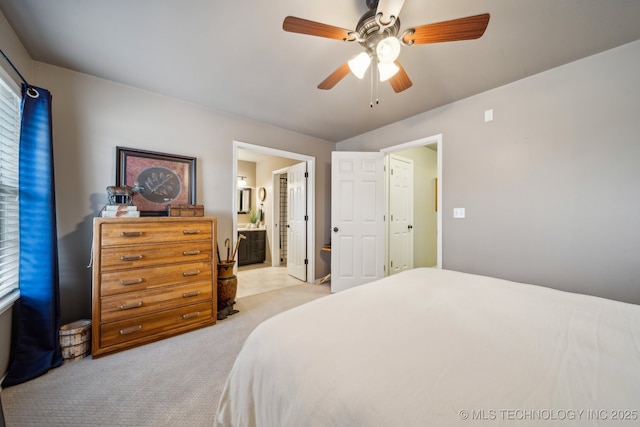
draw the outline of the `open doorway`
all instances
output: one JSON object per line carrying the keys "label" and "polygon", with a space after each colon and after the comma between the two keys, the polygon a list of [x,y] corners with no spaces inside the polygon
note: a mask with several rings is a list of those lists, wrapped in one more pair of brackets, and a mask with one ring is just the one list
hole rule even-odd
{"label": "open doorway", "polygon": [[331,272],[331,288],[333,293],[376,280],[388,274],[385,262],[389,257],[388,221],[384,220],[389,216],[389,203],[385,189],[385,174],[383,165],[388,154],[412,148],[435,145],[437,161],[437,180],[433,183],[436,193],[433,199],[437,217],[436,244],[437,258],[436,268],[442,268],[442,175],[443,143],[441,134],[391,147],[375,152],[343,152],[337,151],[332,153],[331,221],[332,229]]}
{"label": "open doorway", "polygon": [[[413,161],[412,185],[414,194],[412,206],[413,210],[413,221],[409,225],[412,229],[413,237],[410,241],[413,267],[431,267],[442,268],[442,217],[441,213],[442,199],[442,134],[413,141],[380,150],[386,154],[388,164],[391,155],[406,157]],[[391,252],[399,249],[392,249],[391,228],[392,222],[388,220],[387,241],[387,258],[389,265],[394,256]],[[389,206],[390,197],[387,193],[387,205]],[[391,272],[392,268],[387,267],[387,271]]]}
{"label": "open doorway", "polygon": [[[313,283],[315,275],[314,234],[315,214],[314,192],[315,172],[315,158],[305,155],[234,141],[233,160],[234,191],[233,202],[236,207],[239,198],[238,183],[239,171],[249,163],[255,163],[253,175],[248,186],[252,189],[254,205],[262,211],[261,220],[255,229],[260,230],[259,234],[265,234],[265,256],[263,262],[240,267],[244,271],[252,270],[255,277],[261,280],[268,274],[280,277],[283,282],[291,283],[288,277],[281,277],[281,271],[267,271],[266,268],[280,265],[279,254],[281,220],[274,206],[280,202],[280,189],[274,185],[273,172],[279,170],[286,170],[292,165],[301,164],[305,167],[307,184],[304,189],[303,198],[301,204],[305,210],[306,220],[301,224],[302,230],[302,238],[301,243],[293,248],[289,244],[287,257],[295,256],[295,259],[302,259],[303,277],[304,281]],[[238,214],[233,216],[234,239],[238,239],[238,234],[256,233],[247,229],[246,217]],[[257,266],[261,271],[255,271]],[[291,253],[292,248],[296,253]],[[250,280],[251,275],[247,274]],[[241,176],[246,179],[246,175]]]}
{"label": "open doorway", "polygon": [[437,214],[438,208],[437,199],[437,147],[433,144],[394,152],[387,154],[387,166],[386,170],[387,184],[387,236],[388,254],[386,271],[391,275],[410,269],[437,266]]}

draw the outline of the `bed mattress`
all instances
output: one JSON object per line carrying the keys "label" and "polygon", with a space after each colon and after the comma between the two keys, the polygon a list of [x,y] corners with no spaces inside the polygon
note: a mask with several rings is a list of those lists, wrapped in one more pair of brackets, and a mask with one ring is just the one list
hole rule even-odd
{"label": "bed mattress", "polygon": [[218,406],[216,426],[342,426],[601,425],[632,425],[639,423],[640,397],[640,306],[482,276],[435,269],[415,269],[307,303],[265,321],[249,336],[231,371]]}

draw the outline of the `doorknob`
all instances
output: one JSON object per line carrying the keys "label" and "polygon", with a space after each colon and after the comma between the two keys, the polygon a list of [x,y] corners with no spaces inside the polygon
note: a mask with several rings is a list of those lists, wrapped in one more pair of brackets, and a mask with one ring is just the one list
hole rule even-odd
{"label": "doorknob", "polygon": [[339,228],[338,227],[334,227],[333,230],[334,232],[338,232],[339,230]]}

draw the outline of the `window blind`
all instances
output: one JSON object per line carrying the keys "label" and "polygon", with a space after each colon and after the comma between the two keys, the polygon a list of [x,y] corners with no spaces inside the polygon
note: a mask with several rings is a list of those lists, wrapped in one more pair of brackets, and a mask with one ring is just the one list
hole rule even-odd
{"label": "window blind", "polygon": [[16,92],[4,81],[4,76],[0,75],[0,312],[18,298],[19,288],[19,204],[18,200],[19,168],[20,109],[20,99]]}

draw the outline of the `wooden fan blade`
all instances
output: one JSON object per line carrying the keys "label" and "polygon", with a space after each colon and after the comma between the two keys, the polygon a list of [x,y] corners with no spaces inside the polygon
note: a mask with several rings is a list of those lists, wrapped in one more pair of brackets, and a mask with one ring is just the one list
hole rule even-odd
{"label": "wooden fan blade", "polygon": [[[454,41],[468,40],[477,39],[483,35],[487,27],[490,17],[488,13],[484,14],[435,23],[416,27],[409,30],[403,38],[403,42],[409,44],[423,44]],[[414,30],[413,34],[408,33],[412,30]]]}
{"label": "wooden fan blade", "polygon": [[393,76],[389,80],[390,83],[395,93],[401,92],[411,87],[413,83],[406,72],[404,68],[400,63],[399,60],[393,62],[399,67],[399,71]]}
{"label": "wooden fan blade", "polygon": [[392,16],[398,18],[401,10],[405,1],[406,0],[379,0],[376,12],[376,14],[382,14],[380,22],[384,24],[390,23],[392,20]]}
{"label": "wooden fan blade", "polygon": [[291,16],[287,16],[283,23],[283,30],[290,32],[303,34],[341,40],[350,40],[354,38],[349,35],[350,30],[345,29],[324,24],[308,20]]}
{"label": "wooden fan blade", "polygon": [[347,62],[345,62],[322,82],[318,85],[318,89],[327,90],[331,89],[345,77],[350,71],[350,69]]}

